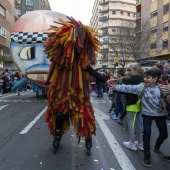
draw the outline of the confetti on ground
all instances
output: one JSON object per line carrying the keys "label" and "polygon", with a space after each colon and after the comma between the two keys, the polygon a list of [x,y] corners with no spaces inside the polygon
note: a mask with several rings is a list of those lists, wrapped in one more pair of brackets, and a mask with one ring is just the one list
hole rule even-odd
{"label": "confetti on ground", "polygon": [[98,146],[96,146],[96,148],[101,148]]}
{"label": "confetti on ground", "polygon": [[114,170],[116,169],[110,168],[110,170]]}
{"label": "confetti on ground", "polygon": [[94,161],[98,163],[98,160],[94,160]]}
{"label": "confetti on ground", "polygon": [[38,157],[36,156],[38,155],[34,155],[34,158]]}
{"label": "confetti on ground", "polygon": [[41,165],[44,163],[40,162],[40,166]]}
{"label": "confetti on ground", "polygon": [[80,142],[85,142],[82,140],[80,140]]}
{"label": "confetti on ground", "polygon": [[76,146],[74,143],[73,146]]}
{"label": "confetti on ground", "polygon": [[73,137],[74,137],[74,135],[70,135]]}
{"label": "confetti on ground", "polygon": [[79,145],[79,147],[82,147],[82,145]]}

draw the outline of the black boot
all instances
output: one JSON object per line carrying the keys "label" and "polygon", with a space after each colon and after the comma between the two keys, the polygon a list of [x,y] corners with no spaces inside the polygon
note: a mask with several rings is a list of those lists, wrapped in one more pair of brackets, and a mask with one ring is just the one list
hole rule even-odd
{"label": "black boot", "polygon": [[87,154],[88,156],[91,155],[90,150],[92,146],[92,138],[88,138],[88,140],[87,138],[85,143],[87,150]]}
{"label": "black boot", "polygon": [[161,143],[157,141],[159,140],[157,140],[153,147],[153,149],[156,153],[157,152],[160,150]]}
{"label": "black boot", "polygon": [[53,142],[53,147],[56,149],[58,149],[62,135],[62,131],[60,130],[56,130],[56,135]]}
{"label": "black boot", "polygon": [[149,153],[144,153],[144,158],[143,162],[144,166],[149,167],[151,166],[151,154]]}

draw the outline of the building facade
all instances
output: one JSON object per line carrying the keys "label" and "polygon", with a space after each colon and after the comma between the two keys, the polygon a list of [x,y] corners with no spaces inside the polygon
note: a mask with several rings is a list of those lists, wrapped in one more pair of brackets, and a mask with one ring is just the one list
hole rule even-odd
{"label": "building facade", "polygon": [[49,1],[47,0],[15,0],[15,6],[19,17],[26,13],[31,12],[29,11],[40,10],[51,10],[51,8],[49,4]]}
{"label": "building facade", "polygon": [[[11,30],[14,24],[16,19],[17,19],[17,14],[15,8],[15,0],[0,0],[0,55],[5,57],[5,68],[12,67],[13,67],[14,70],[13,63],[10,56],[10,51],[9,47],[10,41],[10,36]],[[2,71],[3,67],[1,64],[1,69]]]}
{"label": "building facade", "polygon": [[92,16],[90,22],[90,26],[95,27],[93,28],[98,28],[100,33],[101,33],[102,37],[100,40],[103,45],[100,48],[100,53],[98,54],[98,58],[97,67],[100,68],[113,68],[115,67],[115,63],[114,58],[118,58],[117,57],[113,50],[110,46],[109,44],[113,43],[113,41],[111,41],[112,37],[115,36],[115,28],[121,27],[123,23],[135,23],[136,19],[136,0],[95,0],[94,6],[93,7]]}
{"label": "building facade", "polygon": [[150,30],[150,41],[148,44],[148,48],[147,46],[148,51],[147,55],[141,57],[141,59],[165,59],[170,58],[170,28],[170,17],[169,12],[170,0],[138,0],[137,3],[137,11],[141,13],[141,25],[147,20],[150,24],[148,25]]}

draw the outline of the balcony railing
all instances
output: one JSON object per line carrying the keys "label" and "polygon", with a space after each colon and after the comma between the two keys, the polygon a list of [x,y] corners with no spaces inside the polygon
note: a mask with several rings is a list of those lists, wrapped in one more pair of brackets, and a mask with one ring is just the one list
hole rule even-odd
{"label": "balcony railing", "polygon": [[109,3],[109,0],[101,0],[100,2],[99,0],[99,5],[103,5]]}
{"label": "balcony railing", "polygon": [[104,32],[103,31],[102,36],[108,36],[110,34],[108,32]]}
{"label": "balcony railing", "polygon": [[99,10],[99,12],[105,12],[109,11],[109,6],[108,6],[104,8]]}
{"label": "balcony railing", "polygon": [[99,21],[104,20],[105,20],[109,19],[109,15],[105,16],[99,17]]}
{"label": "balcony railing", "polygon": [[109,49],[107,48],[103,48],[105,49],[100,49],[100,51],[101,53],[106,52],[108,52]]}

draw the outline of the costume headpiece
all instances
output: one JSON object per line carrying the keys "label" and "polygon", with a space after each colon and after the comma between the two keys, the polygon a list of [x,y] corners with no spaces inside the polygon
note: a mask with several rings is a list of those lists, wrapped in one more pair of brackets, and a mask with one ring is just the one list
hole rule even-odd
{"label": "costume headpiece", "polygon": [[70,21],[71,22],[66,22],[61,19],[59,19],[60,23],[58,23],[64,26],[60,27],[57,27],[51,26],[50,30],[56,31],[48,34],[49,39],[45,42],[45,46],[46,48],[45,53],[47,54],[47,58],[51,58],[52,62],[53,61],[55,60],[55,64],[60,67],[66,66],[67,67],[71,68],[74,62],[74,60],[79,60],[79,64],[80,64],[82,69],[84,69],[91,64],[95,63],[96,57],[96,53],[99,49],[99,46],[102,44],[98,41],[97,37],[99,37],[96,30],[88,26],[82,24],[81,22],[77,21],[73,18],[67,17]]}

